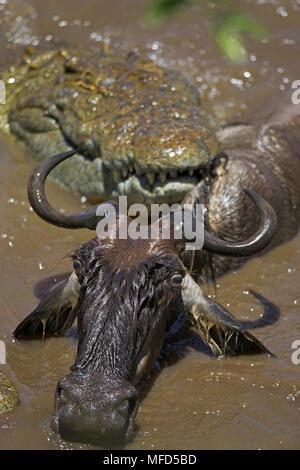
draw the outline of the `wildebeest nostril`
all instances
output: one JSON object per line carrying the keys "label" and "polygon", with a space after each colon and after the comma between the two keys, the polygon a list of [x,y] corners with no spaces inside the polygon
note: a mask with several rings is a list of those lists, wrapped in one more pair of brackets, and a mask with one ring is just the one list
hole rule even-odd
{"label": "wildebeest nostril", "polygon": [[101,410],[101,412],[95,414],[93,409],[82,408],[79,403],[67,402],[59,406],[58,419],[58,431],[65,440],[69,441],[80,442],[84,442],[101,446],[110,445],[114,445],[125,441],[129,417],[128,411],[130,403],[126,400],[119,405],[112,406],[106,409]]}
{"label": "wildebeest nostril", "polygon": [[[135,416],[135,412],[137,401],[137,393],[135,389],[129,385],[125,383],[121,394],[112,387],[107,392],[100,380],[92,390],[94,394],[93,400],[86,400],[87,389],[91,393],[91,380],[89,381],[84,377],[73,374],[72,378],[69,376],[65,377],[58,382],[56,394],[57,399],[56,410],[57,419],[55,423],[57,431],[61,434],[62,438],[68,441],[85,442],[91,443],[102,446],[108,444],[125,442],[128,430],[132,427],[131,423]],[[106,401],[102,398],[106,397]]]}
{"label": "wildebeest nostril", "polygon": [[59,389],[57,393],[58,395],[60,405],[62,405],[66,403],[67,401],[65,394],[65,393],[64,389],[60,388],[62,389]]}
{"label": "wildebeest nostril", "polygon": [[62,406],[70,401],[69,393],[68,392],[65,386],[64,386],[59,383],[57,387],[57,397],[59,401],[60,406]]}
{"label": "wildebeest nostril", "polygon": [[124,400],[124,401],[116,406],[113,406],[108,416],[107,417],[107,421],[111,430],[116,429],[127,429],[129,417],[129,402],[128,400]]}

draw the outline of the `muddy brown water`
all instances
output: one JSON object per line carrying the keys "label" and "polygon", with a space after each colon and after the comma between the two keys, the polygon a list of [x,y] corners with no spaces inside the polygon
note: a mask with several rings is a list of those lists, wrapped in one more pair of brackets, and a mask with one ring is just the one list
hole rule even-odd
{"label": "muddy brown water", "polygon": [[[300,449],[300,366],[292,362],[292,343],[300,338],[300,235],[262,258],[254,260],[237,273],[230,274],[218,282],[217,300],[242,319],[255,319],[263,313],[263,307],[249,294],[249,289],[255,290],[272,302],[281,310],[277,323],[252,331],[277,357],[252,356],[216,359],[194,349],[191,344],[178,342],[156,368],[151,379],[143,388],[143,398],[137,418],[139,427],[136,437],[125,449]],[[96,49],[103,40],[114,50],[125,52],[137,47],[161,63],[183,71],[199,89],[211,125],[216,126],[259,104],[272,93],[276,96],[290,89],[292,80],[299,79],[300,1],[240,1],[234,5],[261,20],[270,31],[269,42],[263,43],[247,40],[250,62],[243,65],[233,65],[221,56],[208,33],[215,3],[197,4],[157,29],[146,28],[141,19],[146,2],[139,0],[112,0],[60,1],[42,2],[31,0],[1,0],[0,5],[0,65],[9,64],[20,55],[24,44],[51,46],[58,44],[79,44]],[[18,323],[37,303],[32,289],[36,282],[48,276],[68,271],[71,264],[66,256],[91,234],[86,231],[71,232],[53,227],[38,219],[30,209],[26,195],[26,182],[32,166],[21,147],[2,135],[0,139],[1,156],[0,165],[1,216],[0,221],[0,339],[5,341],[7,349],[7,364],[0,366],[14,381],[20,393],[20,405],[12,412],[0,416],[0,449],[86,449],[90,446],[65,442],[51,431],[50,420],[57,379],[66,373],[74,358],[77,340],[72,336],[28,343],[11,341],[11,333]],[[58,208],[73,212],[83,205],[80,201],[53,183],[48,183],[48,192],[51,202]],[[215,296],[213,289],[208,287],[206,291]]]}

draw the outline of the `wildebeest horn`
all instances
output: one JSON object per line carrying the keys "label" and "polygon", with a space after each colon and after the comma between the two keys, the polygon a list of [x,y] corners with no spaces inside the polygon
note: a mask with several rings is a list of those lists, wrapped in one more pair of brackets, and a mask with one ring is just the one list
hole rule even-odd
{"label": "wildebeest horn", "polygon": [[265,353],[273,355],[263,344],[247,331],[245,327],[227,310],[222,306],[205,295],[200,287],[189,274],[186,274],[182,286],[182,297],[184,308],[188,313],[193,324],[201,338],[211,349],[215,356],[219,356],[227,354],[254,353]]}
{"label": "wildebeest horn", "polygon": [[[60,227],[72,229],[87,228],[91,230],[95,230],[100,217],[96,215],[97,207],[99,206],[94,206],[86,211],[77,213],[72,215],[64,215],[53,209],[46,198],[44,186],[46,178],[52,169],[60,163],[75,154],[77,152],[74,150],[58,154],[50,158],[39,163],[34,169],[30,177],[28,184],[28,196],[30,204],[36,213],[43,219],[50,223]],[[113,201],[108,201],[113,205],[118,209],[118,204]]]}
{"label": "wildebeest horn", "polygon": [[204,243],[203,248],[206,250],[223,255],[232,256],[248,256],[258,252],[265,248],[274,236],[277,228],[277,217],[273,209],[268,202],[255,192],[248,189],[244,189],[245,193],[253,200],[260,214],[260,226],[256,233],[246,240],[239,242],[228,242],[215,237],[212,233],[205,230],[204,233]]}
{"label": "wildebeest horn", "polygon": [[[31,205],[35,212],[42,218],[48,222],[61,227],[74,229],[85,228],[95,230],[100,218],[96,213],[98,206],[94,206],[86,211],[77,213],[72,215],[65,215],[58,212],[50,205],[46,197],[44,186],[46,178],[52,169],[60,163],[75,154],[76,150],[71,150],[54,156],[41,162],[36,166],[31,175],[28,184],[28,197]],[[247,256],[256,253],[266,247],[274,235],[277,227],[277,217],[272,207],[263,198],[253,191],[245,189],[246,194],[253,200],[257,207],[261,217],[261,221],[260,226],[256,233],[248,239],[241,242],[228,242],[218,238],[206,230],[204,232],[204,249],[216,253],[229,256]],[[118,212],[118,204],[113,201],[109,201],[115,208]]]}

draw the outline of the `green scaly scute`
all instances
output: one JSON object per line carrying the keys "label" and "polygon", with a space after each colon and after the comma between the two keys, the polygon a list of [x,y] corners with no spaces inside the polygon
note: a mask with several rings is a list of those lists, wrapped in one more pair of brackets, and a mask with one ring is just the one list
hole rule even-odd
{"label": "green scaly scute", "polygon": [[18,393],[16,387],[12,382],[7,375],[0,371],[0,414],[9,411],[13,409],[17,406],[19,399]]}

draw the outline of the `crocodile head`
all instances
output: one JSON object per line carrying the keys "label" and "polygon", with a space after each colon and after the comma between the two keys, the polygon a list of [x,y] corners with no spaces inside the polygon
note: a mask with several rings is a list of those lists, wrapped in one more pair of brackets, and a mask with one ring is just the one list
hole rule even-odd
{"label": "crocodile head", "polygon": [[7,82],[7,104],[1,108],[0,126],[23,141],[35,159],[40,160],[65,150],[75,149],[78,153],[72,160],[64,163],[53,172],[53,177],[66,188],[91,200],[115,199],[120,195],[127,195],[130,202],[177,202],[199,182],[209,162],[217,153],[217,140],[202,122],[198,94],[182,75],[161,67],[154,62],[131,52],[124,59],[103,53],[96,54],[86,51],[60,49],[35,56],[27,57],[24,64],[5,72],[4,78]]}

